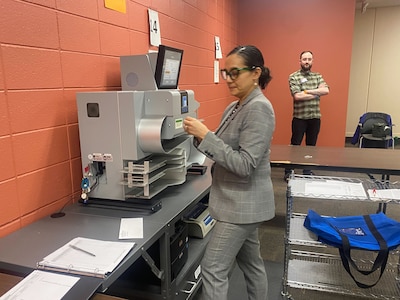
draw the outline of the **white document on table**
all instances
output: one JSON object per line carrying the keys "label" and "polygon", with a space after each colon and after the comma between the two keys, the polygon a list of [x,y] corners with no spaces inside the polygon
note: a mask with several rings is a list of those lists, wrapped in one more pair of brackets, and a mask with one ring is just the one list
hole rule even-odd
{"label": "white document on table", "polygon": [[125,257],[131,249],[135,246],[135,242],[125,242],[107,241],[77,237],[47,256],[40,262],[36,265],[39,269],[50,270],[104,278],[108,273],[112,272]]}
{"label": "white document on table", "polygon": [[0,298],[2,300],[21,300],[38,299],[55,300],[62,299],[65,295],[78,281],[79,277],[72,276],[64,274],[59,274],[45,271],[35,270],[16,285]]}
{"label": "white document on table", "polygon": [[400,189],[368,189],[368,193],[371,200],[377,201],[381,201],[386,200],[386,201],[391,200],[400,200]]}
{"label": "white document on table", "polygon": [[143,238],[143,218],[122,218],[120,224],[119,239],[126,239]]}
{"label": "white document on table", "polygon": [[362,183],[357,183],[341,181],[330,180],[328,181],[313,181],[305,183],[305,195],[317,195],[322,197],[326,197],[330,196],[335,198],[346,197],[351,197],[349,198],[358,197],[367,199],[366,193]]}

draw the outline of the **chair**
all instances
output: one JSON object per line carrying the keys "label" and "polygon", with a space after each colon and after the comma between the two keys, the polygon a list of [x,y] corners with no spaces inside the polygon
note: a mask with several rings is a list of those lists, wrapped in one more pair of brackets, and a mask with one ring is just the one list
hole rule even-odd
{"label": "chair", "polygon": [[[389,114],[378,112],[367,112],[361,116],[358,126],[356,130],[355,136],[358,135],[358,142],[359,148],[390,148],[394,149],[394,138],[392,132],[392,128],[394,125]],[[375,137],[373,134],[373,126],[378,123],[383,123],[387,131],[385,136],[381,137]],[[355,137],[353,135],[353,140],[355,140]]]}
{"label": "chair", "polygon": [[[389,114],[378,112],[367,112],[361,116],[355,132],[351,141],[355,146],[358,142],[359,148],[390,148],[394,149],[394,138],[392,132],[392,128],[394,125]],[[387,126],[387,132],[386,136],[380,137],[374,137],[372,133],[373,124],[377,123],[383,123],[386,128]],[[381,181],[376,180],[374,176],[368,173],[368,177],[376,183],[381,184],[389,181],[389,175],[382,174]],[[384,206],[383,211],[387,208]],[[381,209],[381,203],[379,209]]]}

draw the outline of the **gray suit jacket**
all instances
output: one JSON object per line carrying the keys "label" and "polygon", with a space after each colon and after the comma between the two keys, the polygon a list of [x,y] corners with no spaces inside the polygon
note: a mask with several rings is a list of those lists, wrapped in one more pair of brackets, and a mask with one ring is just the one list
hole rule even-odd
{"label": "gray suit jacket", "polygon": [[274,217],[275,213],[274,193],[271,178],[270,155],[270,146],[275,124],[275,117],[272,105],[262,92],[260,88],[256,88],[229,119],[225,122],[226,117],[230,115],[238,101],[231,103],[226,109],[223,115],[221,124],[215,133],[209,131],[197,148],[215,162],[209,203],[210,213],[216,220],[239,224],[253,223],[268,220]]}

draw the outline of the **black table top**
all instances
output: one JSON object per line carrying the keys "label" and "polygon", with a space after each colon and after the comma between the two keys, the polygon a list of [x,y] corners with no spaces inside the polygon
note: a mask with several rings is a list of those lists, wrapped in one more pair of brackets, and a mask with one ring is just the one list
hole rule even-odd
{"label": "black table top", "polygon": [[271,145],[271,167],[294,168],[319,169],[324,170],[363,173],[368,173],[392,175],[400,175],[400,151],[393,149],[359,148],[347,147],[333,147],[278,145]]}

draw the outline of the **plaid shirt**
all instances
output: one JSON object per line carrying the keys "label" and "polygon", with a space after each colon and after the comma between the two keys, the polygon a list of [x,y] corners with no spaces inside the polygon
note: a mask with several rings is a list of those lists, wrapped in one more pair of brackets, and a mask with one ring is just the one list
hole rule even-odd
{"label": "plaid shirt", "polygon": [[[321,83],[326,83],[321,74],[316,72],[306,72],[299,70],[289,75],[289,86],[293,97],[295,93],[301,92],[305,90],[309,90],[318,88]],[[319,118],[321,117],[320,106],[320,96],[310,100],[306,100],[294,101],[293,113],[293,117],[301,119],[308,119]]]}

